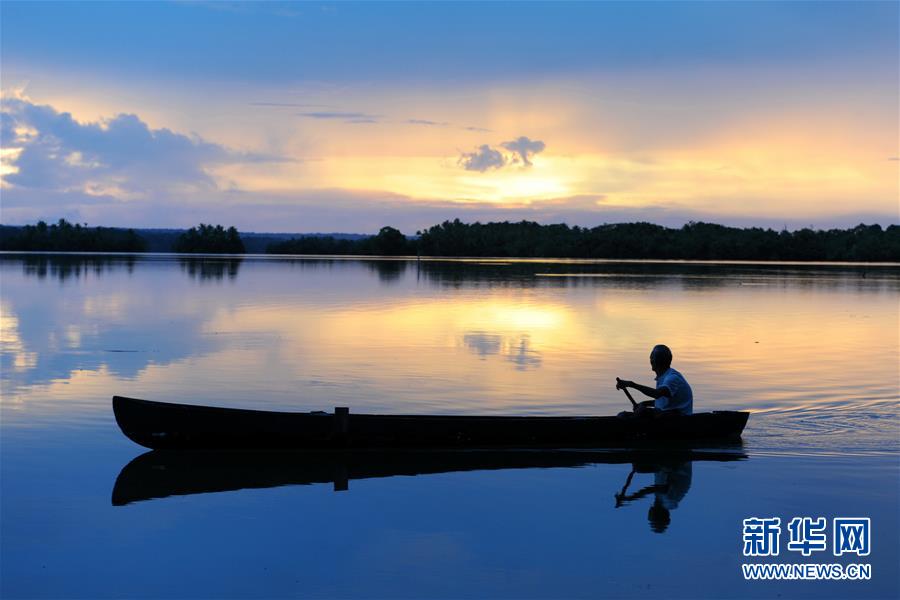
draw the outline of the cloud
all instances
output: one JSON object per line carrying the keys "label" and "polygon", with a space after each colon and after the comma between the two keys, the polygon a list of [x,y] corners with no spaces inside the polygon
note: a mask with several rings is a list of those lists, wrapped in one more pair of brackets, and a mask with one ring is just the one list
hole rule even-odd
{"label": "cloud", "polygon": [[[298,112],[296,116],[318,120],[337,120],[352,124],[365,123],[391,123],[407,125],[415,125],[427,127],[457,127],[462,130],[477,132],[489,132],[489,129],[471,126],[467,127],[459,126],[451,122],[414,117],[392,116],[380,114],[374,114],[358,111],[332,110]],[[324,105],[278,102],[269,102],[251,102],[250,105],[264,107],[290,107],[313,108],[333,108],[333,105]]]}
{"label": "cloud", "polygon": [[412,118],[405,121],[408,124],[420,125],[429,126],[446,126],[450,123],[444,122],[439,122],[423,119],[418,119]]}
{"label": "cloud", "polygon": [[269,107],[279,107],[302,108],[330,108],[330,105],[322,104],[289,103],[283,102],[265,102],[261,101],[259,102],[251,102],[248,104],[252,106]]}
{"label": "cloud", "polygon": [[301,17],[303,13],[295,9],[295,4],[291,2],[270,1],[266,2],[251,2],[224,0],[192,0],[188,2],[176,3],[185,6],[201,8],[238,15],[251,15],[255,14],[291,18]]}
{"label": "cloud", "polygon": [[532,140],[525,136],[521,136],[514,140],[501,143],[500,147],[509,152],[505,153],[486,144],[481,145],[476,151],[462,154],[456,162],[466,170],[483,172],[493,169],[499,169],[511,164],[521,163],[524,169],[532,166],[531,157],[545,149],[545,142],[537,140]]}
{"label": "cloud", "polygon": [[320,112],[312,112],[296,113],[300,116],[320,120],[341,120],[347,123],[374,123],[380,121],[382,115],[376,115],[360,112],[318,111]]}
{"label": "cloud", "polygon": [[454,127],[462,130],[482,133],[485,132],[491,132],[491,130],[486,128],[473,126],[462,126],[446,121],[438,121],[416,118],[409,118],[403,121],[403,122],[407,124],[428,126],[433,127]]}
{"label": "cloud", "polygon": [[522,136],[517,139],[512,141],[502,143],[501,146],[517,155],[513,162],[521,161],[525,167],[533,166],[529,158],[538,153],[545,149],[545,145],[543,141],[536,140],[532,140],[524,136]]}
{"label": "cloud", "polygon": [[279,157],[239,152],[206,140],[195,134],[185,135],[165,128],[152,129],[135,114],[122,114],[96,122],[79,122],[69,113],[59,111],[50,105],[38,105],[21,96],[4,96],[1,103],[3,146],[14,158],[4,159],[3,188],[25,188],[57,193],[73,191],[90,196],[109,196],[123,200],[174,189],[216,190],[216,183],[207,169],[226,164],[284,161]]}
{"label": "cloud", "polygon": [[[606,223],[645,221],[678,228],[689,221],[704,221],[736,226],[756,226],[793,229],[810,225],[808,218],[737,216],[721,212],[697,211],[684,206],[658,204],[643,206],[620,205],[599,195],[585,195],[547,198],[526,203],[500,204],[484,201],[467,201],[415,198],[382,190],[314,189],[284,190],[263,195],[243,190],[198,190],[186,193],[167,194],[126,202],[107,196],[92,196],[79,191],[49,193],[43,190],[16,187],[3,190],[3,223],[20,225],[43,220],[51,222],[60,218],[97,225],[129,227],[191,227],[202,221],[236,226],[241,231],[376,233],[382,226],[390,225],[407,234],[455,218],[468,222],[533,220],[543,224],[562,223],[591,227]],[[850,212],[841,215],[821,216],[813,223],[820,228],[853,226],[861,222],[888,225],[897,223],[896,213],[872,214]],[[745,203],[755,199],[748,197],[738,199]]]}
{"label": "cloud", "polygon": [[484,172],[491,169],[499,169],[506,165],[506,157],[498,150],[491,148],[488,144],[483,144],[476,151],[468,153],[463,153],[458,160],[458,164],[467,170],[473,171]]}

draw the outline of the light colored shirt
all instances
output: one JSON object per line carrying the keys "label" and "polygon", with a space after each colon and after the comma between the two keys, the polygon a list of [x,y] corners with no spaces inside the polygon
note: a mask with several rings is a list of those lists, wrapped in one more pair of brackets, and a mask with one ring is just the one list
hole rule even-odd
{"label": "light colored shirt", "polygon": [[654,405],[656,409],[664,411],[669,410],[675,410],[684,415],[691,415],[693,407],[693,396],[691,387],[682,375],[673,368],[670,368],[656,378],[656,388],[659,389],[663,387],[669,388],[670,396],[662,396],[656,399]]}
{"label": "light colored shirt", "polygon": [[660,504],[670,510],[675,510],[690,488],[692,479],[692,461],[687,461],[680,464],[662,467],[654,474],[655,484],[663,490],[655,493],[656,497]]}

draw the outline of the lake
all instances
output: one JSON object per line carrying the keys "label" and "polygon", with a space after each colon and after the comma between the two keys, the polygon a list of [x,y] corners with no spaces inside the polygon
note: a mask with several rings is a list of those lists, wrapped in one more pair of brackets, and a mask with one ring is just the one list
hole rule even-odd
{"label": "lake", "polygon": [[[900,265],[693,263],[507,260],[391,260],[253,256],[215,257],[0,254],[0,369],[0,594],[5,598],[190,598],[297,597],[350,598],[823,597],[896,598],[900,593],[900,394],[898,390]],[[329,461],[160,457],[128,441],[116,427],[109,399],[116,394],[155,400],[262,409],[310,411],[349,405],[352,412],[457,414],[612,415],[630,406],[614,385],[616,375],[652,386],[648,354],[656,343],[666,343],[694,390],[695,410],[751,410],[742,444],[667,453],[595,452],[428,459],[406,455]],[[869,564],[872,578],[864,581],[754,581],[743,578],[744,563]],[[780,555],[761,558],[744,557],[744,518],[781,518]],[[830,523],[841,518],[871,518],[869,555],[834,554]],[[809,555],[787,547],[793,517],[824,517],[829,525],[827,549]]]}

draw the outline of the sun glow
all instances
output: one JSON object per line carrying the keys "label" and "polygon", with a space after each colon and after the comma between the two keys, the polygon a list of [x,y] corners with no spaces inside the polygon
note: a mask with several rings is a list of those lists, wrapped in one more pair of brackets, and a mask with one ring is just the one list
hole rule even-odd
{"label": "sun glow", "polygon": [[9,175],[15,174],[19,172],[19,167],[14,164],[22,152],[24,148],[0,148],[0,184],[7,185],[3,178]]}
{"label": "sun glow", "polygon": [[[696,104],[700,110],[716,98],[695,96],[693,85],[671,83],[673,96],[668,103],[631,104],[623,101],[627,88],[660,92],[661,79],[640,77],[613,93],[609,81],[558,81],[559,85],[500,84],[490,89],[475,87],[450,95],[446,89],[350,89],[337,102],[326,90],[308,90],[314,101],[382,116],[364,125],[335,119],[302,118],[293,108],[256,107],[257,90],[237,98],[226,93],[156,99],[149,91],[140,104],[133,98],[121,106],[109,107],[107,97],[61,95],[52,89],[34,102],[100,125],[120,112],[135,113],[152,128],[167,128],[179,134],[196,131],[201,139],[227,148],[237,158],[204,164],[203,171],[216,182],[212,191],[205,180],[176,191],[179,202],[205,210],[221,205],[283,205],[277,227],[294,228],[319,210],[328,227],[367,230],[377,223],[417,228],[447,217],[470,215],[469,220],[523,219],[568,221],[572,224],[599,224],[610,218],[657,220],[659,215],[725,222],[732,219],[794,220],[815,214],[815,224],[855,211],[863,215],[896,215],[897,180],[896,139],[889,124],[896,121],[877,104],[887,95],[871,92],[872,112],[847,112],[850,101],[843,91],[815,108],[800,100],[823,96],[816,87],[805,88],[777,105],[748,89],[746,101],[725,97],[718,118],[702,118],[682,109]],[[66,190],[111,200],[120,211],[121,200],[136,200],[134,209],[174,192],[170,181],[163,192],[129,196],[130,182],[106,178]],[[504,153],[504,162],[482,171],[465,169],[459,159],[484,145]],[[6,192],[18,169],[21,148],[4,148],[0,157],[0,180]],[[547,145],[524,165],[505,146],[521,136]],[[63,165],[77,179],[96,164],[88,160],[90,153],[74,148]],[[41,132],[22,124],[15,129],[15,146],[22,146]],[[6,210],[10,218],[35,212],[23,202]],[[84,206],[85,214],[110,214],[109,204]],[[694,76],[693,83],[717,80],[732,74],[710,73]],[[790,84],[773,75],[771,89],[791,89]],[[408,116],[427,117],[429,125],[410,123]],[[347,97],[358,98],[360,106],[345,106]],[[241,115],[226,123],[216,115]],[[296,222],[285,224],[285,215],[299,215]],[[359,217],[353,226],[346,222],[349,214]],[[275,158],[240,160],[241,155]],[[109,81],[96,89],[114,89]]]}
{"label": "sun glow", "polygon": [[575,193],[571,185],[567,183],[565,174],[555,175],[551,172],[524,169],[511,172],[502,172],[477,175],[461,175],[456,178],[457,193],[464,198],[487,202],[494,202],[502,204],[515,203],[527,203],[543,199],[564,197]]}

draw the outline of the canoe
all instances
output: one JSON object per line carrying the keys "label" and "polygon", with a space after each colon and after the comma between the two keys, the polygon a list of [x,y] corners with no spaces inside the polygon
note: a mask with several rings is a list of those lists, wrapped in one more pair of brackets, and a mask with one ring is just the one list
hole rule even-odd
{"label": "canoe", "polygon": [[673,448],[659,449],[562,450],[550,449],[493,449],[481,450],[459,449],[428,449],[314,450],[310,451],[260,450],[247,451],[223,450],[195,451],[153,450],[136,457],[122,468],[115,482],[111,499],[114,506],[167,497],[286,486],[332,484],[334,491],[348,491],[351,481],[376,478],[423,476],[441,473],[546,468],[575,468],[599,464],[631,464],[634,472],[653,473],[689,462],[702,461],[742,461],[748,458],[739,444],[720,444],[710,449]]}
{"label": "canoe", "polygon": [[597,447],[676,440],[723,440],[739,438],[750,414],[745,412],[716,411],[685,416],[674,415],[661,417],[627,418],[600,416],[573,417],[517,416],[453,416],[350,414],[348,409],[339,407],[333,412],[279,412],[200,406],[160,402],[113,396],[113,407],[116,420],[124,435],[139,445],[152,449],[265,449],[386,448]]}

